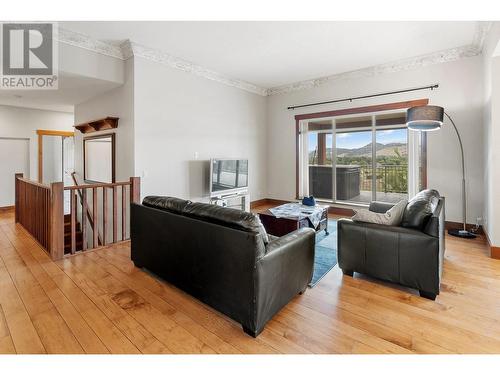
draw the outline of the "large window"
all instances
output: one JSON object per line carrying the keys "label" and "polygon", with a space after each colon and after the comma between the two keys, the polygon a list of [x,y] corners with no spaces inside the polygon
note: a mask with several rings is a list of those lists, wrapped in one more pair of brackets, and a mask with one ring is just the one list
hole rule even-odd
{"label": "large window", "polygon": [[335,202],[357,204],[366,204],[374,200],[389,202],[396,202],[414,194],[425,185],[425,151],[421,137],[426,133],[411,132],[406,127],[406,110],[397,110],[384,112],[368,113],[301,121],[299,156],[299,179],[298,184],[299,196],[312,195],[320,199]]}

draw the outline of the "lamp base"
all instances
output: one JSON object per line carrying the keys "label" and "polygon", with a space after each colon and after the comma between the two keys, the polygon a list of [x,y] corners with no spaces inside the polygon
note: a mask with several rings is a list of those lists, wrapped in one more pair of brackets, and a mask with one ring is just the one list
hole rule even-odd
{"label": "lamp base", "polygon": [[468,239],[473,239],[477,237],[476,235],[470,232],[465,230],[453,229],[449,229],[448,232],[448,234],[453,236]]}

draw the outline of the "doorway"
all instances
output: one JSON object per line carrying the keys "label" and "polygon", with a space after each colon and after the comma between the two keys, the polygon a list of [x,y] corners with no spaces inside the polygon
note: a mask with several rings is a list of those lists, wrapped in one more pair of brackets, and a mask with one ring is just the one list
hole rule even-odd
{"label": "doorway", "polygon": [[[74,185],[73,177],[74,167],[74,132],[46,130],[37,130],[38,137],[38,182],[49,185],[54,182],[63,182],[64,186],[70,186]],[[65,214],[69,213],[70,207],[70,191],[64,191],[64,210]]]}
{"label": "doorway", "polygon": [[65,186],[73,185],[71,174],[74,170],[74,132],[46,130],[37,130],[38,138],[38,182],[46,184],[63,181]]}
{"label": "doorway", "polygon": [[309,119],[299,121],[298,144],[298,197],[312,195],[324,201],[353,205],[366,205],[375,200],[394,203],[412,196],[426,185],[424,160],[426,160],[425,133],[409,132],[406,126],[406,109],[402,108],[384,111],[368,112]]}

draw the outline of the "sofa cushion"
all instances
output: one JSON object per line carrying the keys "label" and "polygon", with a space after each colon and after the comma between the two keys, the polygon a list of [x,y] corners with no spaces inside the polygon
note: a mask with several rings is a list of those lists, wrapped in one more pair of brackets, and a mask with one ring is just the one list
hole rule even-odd
{"label": "sofa cushion", "polygon": [[182,213],[185,208],[193,202],[185,200],[179,198],[162,196],[148,196],[143,199],[142,204],[146,206],[169,211],[176,213]]}
{"label": "sofa cushion", "polygon": [[260,234],[265,244],[269,243],[269,239],[267,233],[258,216],[252,213],[240,210],[228,208],[210,204],[202,203],[192,203],[184,207],[183,214],[190,217],[197,218],[207,221],[258,234]]}
{"label": "sofa cushion", "polygon": [[407,200],[402,200],[390,208],[390,209],[383,213],[378,212],[374,212],[371,210],[367,210],[365,209],[357,211],[355,215],[352,218],[353,221],[373,223],[392,226],[398,226],[401,224],[403,213],[407,204]]}
{"label": "sofa cushion", "polygon": [[369,211],[377,213],[381,213],[383,214],[390,210],[394,205],[393,203],[377,201],[372,201],[369,206]]}
{"label": "sofa cushion", "polygon": [[401,225],[403,227],[422,230],[431,216],[438,206],[440,195],[436,190],[428,189],[420,192],[409,201],[403,214]]}

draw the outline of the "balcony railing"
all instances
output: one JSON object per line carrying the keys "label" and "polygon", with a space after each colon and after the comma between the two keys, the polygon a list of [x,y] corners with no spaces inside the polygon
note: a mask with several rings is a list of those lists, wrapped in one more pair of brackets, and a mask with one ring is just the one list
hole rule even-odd
{"label": "balcony railing", "polygon": [[408,169],[407,165],[383,165],[375,167],[375,169],[371,166],[360,166],[360,190],[371,191],[373,182],[373,175],[375,172],[376,191],[387,193],[406,193],[408,190]]}
{"label": "balcony railing", "polygon": [[[337,165],[336,174],[336,183],[337,199],[342,200],[352,200],[359,196],[362,192],[371,192],[374,182],[377,192],[406,194],[408,190],[408,169],[407,165],[380,165],[375,168],[371,166],[355,165]],[[331,165],[309,165],[309,193],[317,197],[330,199],[332,196],[332,172]]]}

